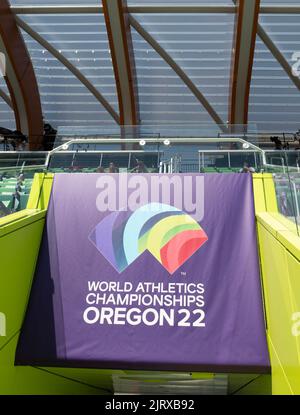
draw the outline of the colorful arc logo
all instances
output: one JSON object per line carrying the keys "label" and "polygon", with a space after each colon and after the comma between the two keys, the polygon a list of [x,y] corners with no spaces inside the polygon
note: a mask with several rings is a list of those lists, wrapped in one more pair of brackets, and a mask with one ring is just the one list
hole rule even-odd
{"label": "colorful arc logo", "polygon": [[208,239],[206,233],[192,217],[184,212],[172,206],[158,203],[150,203],[140,208],[133,212],[125,211],[114,212],[104,218],[95,228],[90,235],[89,238],[99,251],[111,264],[120,274],[143,253],[147,250],[153,255],[171,275],[196,252]]}

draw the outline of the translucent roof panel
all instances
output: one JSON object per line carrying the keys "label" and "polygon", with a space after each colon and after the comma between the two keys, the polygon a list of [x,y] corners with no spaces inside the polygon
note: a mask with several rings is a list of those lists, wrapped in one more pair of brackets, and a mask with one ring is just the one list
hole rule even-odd
{"label": "translucent roof panel", "polygon": [[133,30],[133,39],[135,51],[136,67],[138,82],[140,113],[140,119],[142,124],[171,124],[176,123],[180,124],[193,122],[198,123],[203,122],[208,123],[213,122],[208,114],[199,102],[182,81],[162,58],[152,49],[148,45],[142,37]]}
{"label": "translucent roof panel", "polygon": [[[300,15],[296,14],[286,14],[282,15],[274,14],[267,15],[260,15],[260,23],[280,51],[288,61],[292,63],[291,59],[294,52],[300,51]],[[299,1],[300,6],[300,0]]]}
{"label": "translucent roof panel", "polygon": [[99,5],[99,4],[101,0],[85,0],[87,1],[79,0],[27,0],[10,0],[10,4],[13,6],[29,6],[27,7],[34,6],[58,6],[56,5],[62,6],[83,5],[84,2],[86,6],[91,5],[95,6]]}
{"label": "translucent roof panel", "polygon": [[16,128],[14,113],[11,109],[7,104],[8,103],[4,102],[0,97],[0,126],[11,130],[15,130]]}
{"label": "translucent roof panel", "polygon": [[215,0],[211,1],[205,0],[188,0],[184,1],[180,0],[127,0],[128,5],[131,6],[143,6],[145,5],[150,6],[154,5],[165,6],[178,5],[183,6],[194,5],[192,6],[203,5],[207,5],[211,6],[218,5],[228,5],[232,6],[233,4],[232,0]]}
{"label": "translucent roof panel", "polygon": [[279,0],[261,0],[261,4],[264,5],[270,5],[285,6],[290,6],[288,5],[296,6],[294,5],[298,6],[299,4],[299,0],[285,0],[287,1]]}
{"label": "translucent roof panel", "polygon": [[56,127],[63,126],[68,126],[72,127],[76,126],[93,125],[113,124],[114,122],[110,115],[77,78],[63,65],[57,60],[46,55],[44,59],[35,59],[35,54],[41,56],[42,52],[38,43],[31,39],[26,38],[31,53],[40,91],[43,113],[46,120]]}
{"label": "translucent roof panel", "polygon": [[[115,82],[104,19],[103,15],[28,15],[20,17],[53,46],[77,68],[101,93],[114,109],[118,112],[118,105]],[[90,124],[95,125],[106,123],[114,123],[113,119],[102,106],[78,79],[62,64],[28,34],[23,33],[32,60],[39,85],[44,113],[46,118],[56,126],[63,126],[75,124],[80,125]]]}
{"label": "translucent roof panel", "polygon": [[[249,112],[249,121],[256,122],[260,130],[273,131],[273,132],[280,131],[294,132],[300,128],[300,92],[298,88],[259,37],[257,37],[253,74],[251,86]],[[260,24],[275,44],[288,63],[292,66],[294,63],[292,59],[294,52],[300,51],[300,36],[299,15],[262,15],[260,19]]]}
{"label": "translucent roof panel", "polygon": [[[137,14],[133,16],[167,52],[192,80],[225,123],[228,119],[229,80],[231,60],[231,52],[233,37],[233,15],[208,14],[204,15],[200,14],[179,15],[175,14]],[[204,122],[213,121],[206,111],[188,88],[169,65],[157,54],[147,42],[133,30],[133,38],[139,89],[139,98],[143,122],[186,122]]]}
{"label": "translucent roof panel", "polygon": [[[8,128],[9,129],[14,130],[16,129],[15,118],[14,113],[10,106],[0,97],[0,127]],[[6,83],[4,79],[0,73],[0,89],[8,96],[10,96],[9,93]]]}

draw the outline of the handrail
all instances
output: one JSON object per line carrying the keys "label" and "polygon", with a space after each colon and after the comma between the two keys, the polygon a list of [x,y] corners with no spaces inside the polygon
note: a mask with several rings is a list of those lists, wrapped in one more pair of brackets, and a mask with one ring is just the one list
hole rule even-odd
{"label": "handrail", "polygon": [[22,166],[4,167],[0,167],[0,172],[15,171],[20,171],[21,173],[25,171],[39,170],[43,169],[46,170],[48,166],[44,165],[33,165],[31,166]]}
{"label": "handrail", "polygon": [[[283,167],[279,165],[275,165],[267,163],[262,166],[264,168],[276,169],[281,168]],[[298,167],[290,166],[285,166],[285,168],[283,172],[284,174],[286,169],[287,169],[292,172],[299,173],[299,171]]]}
{"label": "handrail", "polygon": [[[143,138],[144,145],[151,144],[155,143],[164,145],[167,139],[171,144],[185,143],[184,144],[190,143],[188,144],[207,143],[209,144],[214,143],[240,143],[245,147],[240,151],[249,151],[249,149],[254,150],[262,155],[263,163],[264,165],[266,162],[264,151],[257,146],[239,137],[225,138],[210,137],[204,138],[168,138],[165,137],[161,138]],[[46,160],[45,164],[48,168],[50,161],[51,157],[55,154],[62,151],[68,151],[69,147],[74,144],[84,144],[88,145],[93,144],[140,144],[140,139],[133,138],[131,139],[114,138],[106,139],[104,138],[88,139],[72,139],[57,147],[49,152]],[[87,149],[78,149],[75,153],[87,152]]]}
{"label": "handrail", "polygon": [[[256,153],[261,155],[261,170],[270,168],[275,169],[280,166],[267,163],[267,156],[274,155],[280,156],[280,152],[288,153],[295,153],[295,150],[277,150],[261,149],[256,145],[240,137],[233,136],[227,137],[185,138],[156,138],[158,137],[143,138],[144,145],[164,145],[167,139],[171,145],[182,144],[212,144],[210,143],[220,144],[241,143],[242,149],[208,149],[198,150],[199,153],[223,154],[224,153],[230,154],[241,153]],[[132,138],[72,138],[49,152],[39,151],[33,154],[45,156],[45,165],[40,165],[0,167],[0,171],[30,170],[41,169],[48,169],[51,157],[55,154],[60,152],[65,154],[86,153],[94,154],[111,153],[131,153],[133,152],[150,153],[150,151],[128,149],[120,150],[106,150],[102,149],[96,150],[91,150],[85,147],[100,144],[109,144],[111,145],[118,144],[122,145],[127,144],[139,144],[142,139]],[[25,151],[21,153],[13,151],[8,152],[0,152],[0,159],[2,153],[6,155],[16,155],[23,154],[25,163],[30,160],[25,158],[33,152]],[[284,171],[288,168],[293,172],[300,172],[300,167],[286,166],[282,166]],[[86,146],[82,149],[70,150],[69,147],[75,144]],[[34,159],[30,159],[32,162]]]}

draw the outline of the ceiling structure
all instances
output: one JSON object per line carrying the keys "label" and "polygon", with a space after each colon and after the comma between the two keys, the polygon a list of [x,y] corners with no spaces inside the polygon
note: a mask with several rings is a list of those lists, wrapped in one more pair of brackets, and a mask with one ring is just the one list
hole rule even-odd
{"label": "ceiling structure", "polygon": [[[300,64],[299,75],[295,70],[300,54],[300,0],[281,1],[277,0],[217,0],[213,1],[197,0],[126,0],[87,0],[83,7],[82,0],[10,0],[11,7],[31,58],[38,85],[44,117],[54,126],[73,129],[91,126],[99,129],[111,126],[138,124],[142,126],[161,125],[208,125],[217,131],[226,131],[226,124],[244,124],[248,122],[257,126],[259,132],[294,132],[300,128]],[[14,123],[10,93],[2,77],[0,77],[0,126],[14,128]]]}
{"label": "ceiling structure", "polygon": [[16,129],[23,132],[29,139],[32,144],[30,148],[35,149],[35,145],[36,137],[41,137],[43,133],[42,113],[38,87],[30,56],[27,50],[22,36],[16,23],[14,14],[11,10],[8,0],[1,0],[0,5],[0,44],[2,71],[4,74],[7,88],[9,93],[4,90],[1,94],[6,105],[10,107],[14,112]]}

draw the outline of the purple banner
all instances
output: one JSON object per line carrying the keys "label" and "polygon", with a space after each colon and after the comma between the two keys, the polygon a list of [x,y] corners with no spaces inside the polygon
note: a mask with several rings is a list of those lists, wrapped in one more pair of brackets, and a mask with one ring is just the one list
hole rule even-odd
{"label": "purple banner", "polygon": [[188,174],[168,175],[146,174],[61,174],[55,175],[44,234],[29,304],[17,351],[16,364],[32,365],[154,370],[186,370],[190,371],[268,373],[270,365],[266,340],[257,248],[252,181],[251,174]]}

